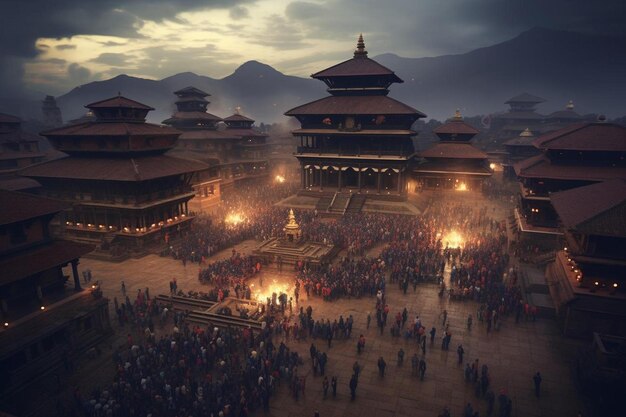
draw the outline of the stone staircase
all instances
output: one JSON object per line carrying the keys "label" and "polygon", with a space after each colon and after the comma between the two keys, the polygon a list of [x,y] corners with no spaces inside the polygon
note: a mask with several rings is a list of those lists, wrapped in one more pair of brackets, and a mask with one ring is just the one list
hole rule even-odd
{"label": "stone staircase", "polygon": [[336,192],[331,201],[326,211],[332,214],[344,215],[352,196],[351,194],[347,194]]}
{"label": "stone staircase", "polygon": [[351,195],[351,198],[347,207],[345,211],[345,214],[353,214],[360,213],[365,203],[366,199],[365,195],[359,194],[354,194],[356,195]]}
{"label": "stone staircase", "polygon": [[333,200],[334,196],[332,195],[322,195],[324,196],[320,197],[316,204],[316,207],[315,207],[318,212],[326,212],[331,204]]}

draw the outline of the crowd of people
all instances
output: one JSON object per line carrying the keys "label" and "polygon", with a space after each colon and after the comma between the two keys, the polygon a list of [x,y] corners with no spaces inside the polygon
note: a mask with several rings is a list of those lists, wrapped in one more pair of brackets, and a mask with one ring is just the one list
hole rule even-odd
{"label": "crowd of people", "polygon": [[[347,339],[355,343],[357,356],[369,348],[364,335],[353,336],[354,318],[350,314],[333,319],[313,319],[312,307],[305,308],[297,301],[301,292],[331,302],[344,298],[374,297],[376,306],[367,315],[367,330],[372,319],[382,335],[387,327],[391,336],[415,342],[415,353],[410,352],[411,374],[424,380],[426,372],[426,345],[430,335],[431,348],[435,347],[436,328],[427,329],[419,316],[389,305],[386,296],[389,284],[396,284],[405,295],[422,282],[434,282],[440,285],[440,295],[454,302],[477,302],[476,319],[490,331],[498,328],[502,316],[532,317],[532,308],[525,304],[517,284],[517,270],[510,267],[505,224],[492,219],[486,207],[479,208],[457,203],[434,203],[420,216],[364,213],[328,220],[312,210],[295,210],[304,239],[334,244],[343,251],[339,261],[312,268],[304,261],[295,264],[293,294],[279,293],[267,298],[267,311],[277,319],[268,321],[261,334],[255,335],[248,329],[203,329],[185,324],[184,317],[174,315],[174,332],[156,339],[153,331],[147,332],[143,344],[129,340],[127,346],[115,355],[117,371],[113,386],[94,393],[93,398],[82,402],[88,416],[168,416],[181,415],[244,416],[256,409],[268,409],[270,396],[281,381],[288,381],[289,392],[296,400],[305,390],[307,372],[302,372],[303,358],[288,348],[290,341],[309,340],[312,372],[321,375],[324,399],[332,386],[333,397],[337,390],[337,377],[326,376],[327,354],[320,347],[331,348],[334,340]],[[216,301],[234,293],[238,298],[251,298],[251,287],[247,281],[256,276],[262,279],[264,266],[254,256],[240,255],[234,248],[230,257],[214,262],[206,261],[209,257],[246,239],[265,239],[281,235],[288,210],[277,210],[270,203],[291,193],[289,188],[278,192],[273,185],[272,191],[261,187],[231,196],[216,214],[196,218],[190,232],[182,238],[174,256],[181,260],[200,264],[199,281],[212,287],[208,292],[185,295]],[[488,368],[476,361],[465,366],[465,379],[476,386],[476,396],[487,401],[487,415],[492,415],[495,401],[499,403],[500,417],[511,416],[511,400],[505,391],[494,394]],[[130,320],[140,329],[153,327],[152,317],[168,318],[166,312],[141,291],[134,303],[128,298],[116,308],[121,325]],[[441,350],[449,350],[452,338],[447,313],[442,311]],[[361,365],[356,361],[348,385],[354,401]],[[244,213],[244,220],[236,224],[224,221],[228,213]],[[465,417],[475,417],[477,413],[469,403],[463,411]],[[377,362],[381,379],[387,364],[381,355]],[[403,367],[405,352],[400,348],[396,364]],[[452,231],[462,238],[461,245],[447,236]],[[462,366],[464,350],[460,344],[456,349]],[[449,289],[443,279],[445,270],[450,272]],[[471,331],[472,315],[467,318],[467,330]]]}

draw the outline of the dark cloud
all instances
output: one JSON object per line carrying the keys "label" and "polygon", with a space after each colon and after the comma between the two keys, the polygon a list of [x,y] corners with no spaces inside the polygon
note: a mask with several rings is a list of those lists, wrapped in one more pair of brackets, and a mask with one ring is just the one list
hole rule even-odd
{"label": "dark cloud", "polygon": [[[61,38],[82,34],[118,36],[128,38],[139,37],[138,29],[142,27],[143,20],[161,21],[174,18],[177,13],[193,10],[216,8],[224,8],[252,2],[251,0],[89,0],[2,0],[2,11],[0,15],[0,73],[0,91],[14,91],[18,83],[8,76],[24,72],[22,67],[24,61],[37,55],[39,51],[35,46],[36,39],[44,37]],[[7,65],[19,65],[21,68],[7,68]]]}
{"label": "dark cloud", "polygon": [[229,15],[231,19],[236,20],[244,19],[249,17],[249,11],[246,7],[240,6],[235,6],[229,10]]}
{"label": "dark cloud", "polygon": [[63,59],[57,58],[51,58],[44,60],[40,61],[40,62],[57,65],[63,65],[67,64],[67,61]]}
{"label": "dark cloud", "polygon": [[68,44],[61,44],[54,47],[58,50],[65,50],[76,49],[76,45]]}
{"label": "dark cloud", "polygon": [[71,63],[68,67],[67,71],[69,78],[76,82],[77,84],[81,84],[89,80],[91,74],[90,70],[76,63]]}

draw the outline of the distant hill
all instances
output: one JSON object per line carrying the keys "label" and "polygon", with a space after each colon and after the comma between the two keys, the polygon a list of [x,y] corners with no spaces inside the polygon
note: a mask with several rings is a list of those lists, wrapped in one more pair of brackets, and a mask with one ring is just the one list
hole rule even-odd
{"label": "distant hill", "polygon": [[[622,116],[626,111],[626,39],[595,36],[577,33],[534,28],[508,41],[462,54],[425,58],[404,58],[388,53],[373,58],[395,71],[404,80],[404,84],[392,86],[391,95],[438,119],[449,117],[458,106],[466,116],[506,111],[504,103],[508,98],[525,91],[545,98],[547,102],[539,106],[539,112],[548,113],[563,108],[568,100],[574,100],[578,113],[604,113],[610,118]],[[223,117],[232,114],[234,106],[241,105],[243,113],[263,122],[281,121],[283,112],[293,107],[326,95],[324,84],[315,80],[285,75],[270,66],[254,61],[248,61],[232,74],[220,80],[187,72],[156,81],[121,75],[111,79],[83,85],[56,99],[66,121],[84,114],[84,105],[119,93],[157,108],[150,116],[150,121],[161,122],[173,112],[174,90],[191,85],[211,93],[209,111]]]}
{"label": "distant hill", "polygon": [[259,122],[273,122],[281,119],[281,115],[288,109],[306,101],[315,99],[325,94],[325,85],[314,80],[284,75],[270,66],[254,61],[249,61],[240,66],[233,74],[219,80],[189,72],[182,73],[157,81],[121,75],[105,81],[89,83],[76,88],[64,95],[57,98],[57,102],[61,109],[66,120],[75,118],[85,113],[84,105],[118,93],[152,106],[157,109],[149,114],[150,122],[160,122],[169,117],[175,108],[174,102],[176,98],[172,92],[190,85],[210,93],[208,111],[222,117],[232,115],[236,106],[242,106],[242,113],[253,118]]}
{"label": "distant hill", "polygon": [[612,118],[626,114],[626,38],[615,38],[537,28],[522,33],[511,40],[463,54],[442,56],[431,58],[404,58],[391,54],[384,54],[374,58],[395,71],[406,83],[393,89],[394,97],[409,103],[432,117],[440,119],[450,116],[458,106],[467,115],[487,114],[509,109],[503,104],[507,99],[525,91],[543,97],[548,101],[537,108],[541,114],[564,109],[568,100],[573,99],[578,113],[603,113]]}

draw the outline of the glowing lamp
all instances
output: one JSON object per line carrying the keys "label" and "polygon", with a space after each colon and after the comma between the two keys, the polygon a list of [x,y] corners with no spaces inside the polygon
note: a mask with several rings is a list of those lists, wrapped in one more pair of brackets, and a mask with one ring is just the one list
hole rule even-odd
{"label": "glowing lamp", "polygon": [[41,311],[45,310],[45,306],[42,305],[40,308],[40,310],[43,310]]}
{"label": "glowing lamp", "polygon": [[613,283],[613,288],[616,288],[614,289],[618,288],[618,284],[617,283]]}
{"label": "glowing lamp", "polygon": [[9,323],[8,322],[4,322],[4,327],[8,327],[9,325]]}
{"label": "glowing lamp", "polygon": [[496,164],[494,163],[490,163],[489,166],[490,169],[493,170],[496,168]]}

